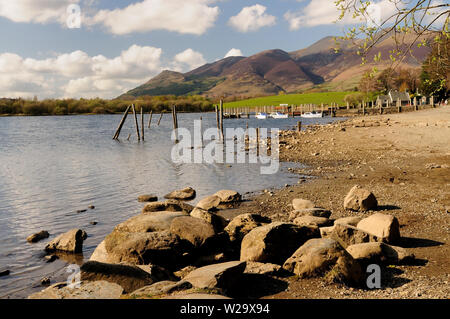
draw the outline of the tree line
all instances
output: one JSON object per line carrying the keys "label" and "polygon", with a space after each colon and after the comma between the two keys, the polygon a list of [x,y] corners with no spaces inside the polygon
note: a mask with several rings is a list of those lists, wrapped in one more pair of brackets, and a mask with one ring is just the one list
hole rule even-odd
{"label": "tree line", "polygon": [[202,112],[211,111],[214,109],[212,101],[201,96],[182,96],[168,95],[166,96],[143,96],[133,99],[115,99],[109,100],[97,98],[91,99],[53,99],[37,100],[37,98],[31,99],[0,99],[0,114],[7,115],[30,115],[34,116],[47,115],[95,114],[112,114],[124,112],[130,104],[134,104],[139,112],[142,107],[146,113],[152,110],[156,113],[163,112],[170,112],[174,104],[179,112]]}

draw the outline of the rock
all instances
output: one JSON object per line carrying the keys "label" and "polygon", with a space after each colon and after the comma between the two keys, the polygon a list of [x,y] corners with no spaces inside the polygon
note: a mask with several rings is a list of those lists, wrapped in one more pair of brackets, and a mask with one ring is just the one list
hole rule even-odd
{"label": "rock", "polygon": [[73,253],[82,253],[83,241],[86,239],[87,235],[83,230],[79,229],[74,229],[70,231],[59,236],[47,244],[45,248],[46,252],[61,251]]}
{"label": "rock", "polygon": [[158,201],[158,197],[155,195],[142,195],[138,197],[138,201],[141,202],[154,202]]}
{"label": "rock", "polygon": [[289,219],[293,221],[294,220],[299,217],[306,216],[310,216],[328,218],[332,215],[331,211],[321,208],[312,208],[310,209],[305,209],[296,211],[292,211],[289,216]]}
{"label": "rock", "polygon": [[56,261],[58,258],[59,260],[59,257],[55,255],[48,255],[50,256],[45,256],[45,258],[47,261],[47,263],[50,263]]}
{"label": "rock", "polygon": [[296,198],[292,200],[292,205],[294,209],[294,210],[298,211],[306,209],[311,209],[316,208],[315,204],[312,201],[303,199]]}
{"label": "rock", "polygon": [[216,211],[218,208],[221,202],[221,198],[215,195],[213,195],[202,199],[199,202],[196,206],[198,208],[209,211]]}
{"label": "rock", "polygon": [[170,232],[175,235],[182,239],[189,241],[194,247],[198,248],[204,245],[216,235],[213,226],[209,223],[201,219],[193,217],[188,216],[184,217],[180,217],[173,219],[170,228]]}
{"label": "rock", "polygon": [[345,249],[335,240],[327,238],[323,239],[312,239],[308,241],[302,246],[284,263],[283,268],[288,271],[294,273],[302,278],[319,277],[325,276],[326,280],[332,282],[336,282],[350,284],[358,284],[362,282],[363,278],[363,273],[359,265]]}
{"label": "rock", "polygon": [[150,265],[135,265],[138,267],[148,273],[153,278],[157,281],[177,281],[178,277],[176,276],[170,271],[162,267],[157,265],[153,265],[149,264]]}
{"label": "rock", "polygon": [[370,264],[374,263],[378,264],[381,263],[390,265],[391,264],[402,264],[410,262],[414,260],[414,255],[410,253],[405,249],[400,247],[393,246],[383,243],[363,243],[349,246],[346,250],[355,259],[365,264]]}
{"label": "rock", "polygon": [[0,277],[2,277],[10,275],[10,270],[0,270]]}
{"label": "rock", "polygon": [[322,238],[330,238],[332,233],[334,230],[334,226],[329,226],[331,227],[322,227],[318,230],[320,230],[320,234]]}
{"label": "rock", "polygon": [[188,187],[180,190],[176,190],[164,196],[166,199],[185,200],[187,201],[195,199],[196,195],[196,191],[192,188],[190,187]]}
{"label": "rock", "polygon": [[267,275],[271,276],[275,276],[279,274],[282,269],[283,268],[279,265],[267,263],[251,262],[247,262],[246,268],[244,272],[244,273],[251,274]]}
{"label": "rock", "polygon": [[163,202],[155,202],[149,203],[143,208],[142,213],[155,212],[163,211],[180,212],[184,212],[188,214],[192,211],[194,207],[186,203],[174,200],[167,200]]}
{"label": "rock", "polygon": [[214,195],[219,197],[221,202],[219,203],[223,204],[227,204],[229,203],[240,202],[242,199],[242,195],[235,191],[231,190],[223,190],[216,192]]}
{"label": "rock", "polygon": [[218,215],[202,209],[197,207],[192,210],[190,216],[201,219],[211,224],[216,232],[218,233],[224,230],[224,228],[228,225],[228,221],[224,218]]}
{"label": "rock", "polygon": [[348,225],[356,227],[358,223],[362,220],[362,218],[354,216],[355,217],[348,217],[340,218],[334,221],[334,224],[341,224]]}
{"label": "rock", "polygon": [[87,207],[92,210],[96,208],[95,207],[94,205],[91,205]]}
{"label": "rock", "polygon": [[299,217],[294,220],[294,224],[295,224],[299,226],[309,226],[322,227],[326,227],[330,226],[334,223],[328,219],[329,218],[310,216],[303,216]]}
{"label": "rock", "polygon": [[128,293],[152,284],[156,281],[149,273],[136,266],[119,264],[109,264],[92,261],[88,261],[81,266],[81,279],[83,282],[92,281],[106,281],[120,285],[123,289],[124,293]]}
{"label": "rock", "polygon": [[98,224],[98,222],[94,221],[90,222],[91,223],[89,224],[94,226]]}
{"label": "rock", "polygon": [[358,228],[348,225],[341,224],[337,224],[333,226],[333,230],[330,237],[337,241],[345,248],[351,245],[370,242],[381,242],[381,240],[376,236]]}
{"label": "rock", "polygon": [[184,250],[177,236],[172,234],[168,231],[145,233],[133,233],[114,231],[105,238],[105,239],[95,250],[90,259],[92,261],[97,261],[105,263],[117,263],[124,262],[132,264],[141,265],[152,264],[161,266],[167,268],[176,267]]}
{"label": "rock", "polygon": [[45,277],[41,279],[41,284],[42,286],[46,286],[50,285],[51,281],[50,278],[46,277]]}
{"label": "rock", "polygon": [[175,282],[171,281],[161,281],[148,286],[142,288],[130,293],[130,296],[134,298],[141,298],[145,297],[150,298],[154,296],[166,295],[171,293],[190,289],[193,285],[188,282],[184,281]]}
{"label": "rock", "polygon": [[187,266],[175,272],[174,271],[174,275],[182,279],[184,278],[190,273],[196,269],[198,268],[194,266]]}
{"label": "rock", "polygon": [[220,299],[227,300],[231,299],[231,298],[216,294],[189,293],[190,294],[179,294],[173,295],[163,298],[164,299],[172,299],[191,300],[207,300]]}
{"label": "rock", "polygon": [[318,228],[306,227],[307,226],[300,227],[294,224],[278,222],[262,226],[254,229],[242,239],[240,261],[253,261],[266,263],[283,264],[286,259],[299,247],[309,239],[319,237],[319,232]]}
{"label": "rock", "polygon": [[237,282],[239,282],[240,278],[246,267],[246,263],[238,261],[233,261],[224,263],[211,265],[199,268],[188,274],[184,279],[184,281],[190,282],[193,287],[201,289],[209,289],[218,288],[229,289],[234,287]]}
{"label": "rock", "polygon": [[122,287],[116,284],[105,281],[100,281],[94,282],[81,283],[81,286],[77,288],[68,287],[66,283],[57,283],[47,288],[40,292],[31,295],[27,299],[119,299],[121,296],[123,291]]}
{"label": "rock", "polygon": [[247,235],[251,230],[269,223],[271,223],[271,220],[256,214],[244,214],[236,217],[225,227],[225,230],[228,234],[231,242],[240,244],[245,235]]}
{"label": "rock", "polygon": [[344,208],[349,210],[358,211],[365,211],[375,209],[378,205],[376,197],[369,191],[365,189],[358,185],[355,185],[350,191],[347,195],[344,200]]}
{"label": "rock", "polygon": [[161,212],[151,212],[142,214],[135,216],[120,224],[115,227],[115,231],[130,232],[152,232],[169,230],[171,224],[174,219],[183,216],[187,216],[187,214],[183,212],[175,212],[163,211]]}
{"label": "rock", "polygon": [[393,244],[397,243],[400,239],[400,229],[399,223],[396,217],[390,215],[386,215],[381,213],[376,213],[362,220],[358,223],[357,228],[361,229],[378,237],[384,242]]}
{"label": "rock", "polygon": [[32,235],[28,237],[27,238],[26,240],[30,243],[35,243],[43,239],[45,239],[49,237],[49,233],[48,232],[44,230],[44,231],[39,232]]}

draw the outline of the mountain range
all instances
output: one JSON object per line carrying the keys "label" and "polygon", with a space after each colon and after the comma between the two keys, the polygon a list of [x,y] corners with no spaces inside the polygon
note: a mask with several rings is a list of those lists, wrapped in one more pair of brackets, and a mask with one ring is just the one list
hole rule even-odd
{"label": "mountain range", "polygon": [[[205,65],[186,73],[182,73],[166,70],[142,85],[130,91],[119,97],[124,99],[147,95],[188,95],[197,94],[212,98],[225,97],[234,97],[243,98],[268,95],[275,95],[281,93],[298,93],[316,87],[331,90],[351,90],[357,85],[363,74],[374,67],[381,70],[390,66],[388,60],[392,50],[396,48],[395,40],[391,37],[387,37],[372,48],[367,57],[368,64],[361,65],[361,56],[356,54],[356,44],[348,42],[341,43],[339,52],[335,51],[336,43],[333,37],[326,37],[306,48],[292,52],[288,52],[278,49],[264,51],[249,57],[230,57]],[[413,46],[410,54],[403,59],[399,67],[418,68],[429,53],[431,48]],[[373,58],[380,52],[381,60],[375,63]]]}

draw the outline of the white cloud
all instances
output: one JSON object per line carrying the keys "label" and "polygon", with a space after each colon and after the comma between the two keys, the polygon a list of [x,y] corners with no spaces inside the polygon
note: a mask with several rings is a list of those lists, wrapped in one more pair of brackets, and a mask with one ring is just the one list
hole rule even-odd
{"label": "white cloud", "polygon": [[143,32],[155,30],[166,30],[176,32],[183,34],[192,34],[199,35],[204,34],[207,30],[213,26],[219,14],[219,8],[209,6],[211,0],[142,0],[144,1],[129,5],[125,8],[112,10],[100,10],[93,18],[87,19],[87,23],[92,24],[103,24],[112,34],[122,35],[137,32]]}
{"label": "white cloud", "polygon": [[377,2],[373,2],[369,11],[369,18],[367,19],[361,17],[355,19],[348,13],[342,20],[338,20],[341,13],[334,1],[326,0],[312,0],[301,10],[296,12],[288,11],[283,17],[289,22],[290,30],[297,30],[303,27],[313,27],[321,25],[344,24],[353,24],[382,21],[390,17],[396,9],[395,3],[390,0],[382,0]]}
{"label": "white cloud", "polygon": [[189,48],[189,49],[186,50],[176,55],[174,61],[173,66],[175,70],[180,71],[187,71],[192,70],[206,64],[207,61],[204,59],[203,55],[199,52],[197,52]]}
{"label": "white cloud", "polygon": [[266,13],[267,7],[263,6],[257,3],[256,5],[248,7],[244,7],[238,15],[234,16],[229,19],[229,25],[239,31],[244,33],[251,31],[256,31],[263,27],[268,26],[272,26],[276,24],[276,17]]}
{"label": "white cloud", "polygon": [[234,48],[233,48],[223,57],[225,58],[235,56],[243,56],[243,54],[241,50]]}

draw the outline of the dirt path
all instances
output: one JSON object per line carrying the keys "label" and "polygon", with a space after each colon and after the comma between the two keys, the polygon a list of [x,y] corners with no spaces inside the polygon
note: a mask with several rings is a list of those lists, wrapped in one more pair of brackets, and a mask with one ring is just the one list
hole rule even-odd
{"label": "dirt path", "polygon": [[356,183],[372,191],[376,196],[380,206],[379,210],[397,216],[401,226],[402,246],[411,250],[417,258],[416,265],[389,267],[384,270],[383,290],[359,290],[336,285],[326,285],[319,279],[282,279],[289,283],[287,290],[274,294],[268,298],[448,298],[450,294],[450,251],[449,247],[450,219],[450,106],[441,108],[394,115],[358,117],[344,122],[301,132],[283,132],[281,139],[281,160],[307,164],[307,168],[296,172],[316,177],[309,181],[301,179],[297,185],[274,192],[268,191],[242,206],[238,213],[251,212],[269,216],[274,220],[286,221],[291,209],[290,204],[293,198],[310,199],[320,206],[331,210],[333,219],[354,215],[367,216],[374,212],[354,213],[343,210],[343,198]]}

